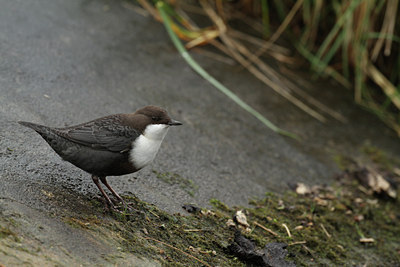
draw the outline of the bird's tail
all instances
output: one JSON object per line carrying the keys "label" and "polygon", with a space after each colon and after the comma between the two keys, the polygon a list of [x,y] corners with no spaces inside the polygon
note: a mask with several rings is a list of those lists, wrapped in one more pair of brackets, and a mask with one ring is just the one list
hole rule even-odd
{"label": "bird's tail", "polygon": [[[66,158],[69,155],[64,152],[67,151],[69,147],[68,146],[69,142],[57,133],[57,129],[29,122],[19,121],[17,122],[22,125],[30,128],[34,130],[50,145],[52,149],[64,159],[73,162]],[[1,267],[1,263],[0,266]]]}
{"label": "bird's tail", "polygon": [[22,121],[18,121],[18,123],[26,127],[28,127],[34,130],[40,134],[45,134],[49,132],[50,130],[50,128],[46,126],[41,125],[29,122]]}

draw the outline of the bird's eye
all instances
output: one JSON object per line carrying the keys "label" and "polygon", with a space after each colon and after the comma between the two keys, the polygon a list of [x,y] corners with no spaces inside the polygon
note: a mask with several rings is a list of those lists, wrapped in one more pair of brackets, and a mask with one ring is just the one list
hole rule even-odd
{"label": "bird's eye", "polygon": [[154,116],[153,118],[152,116],[152,120],[155,121],[159,121],[162,119],[159,117]]}

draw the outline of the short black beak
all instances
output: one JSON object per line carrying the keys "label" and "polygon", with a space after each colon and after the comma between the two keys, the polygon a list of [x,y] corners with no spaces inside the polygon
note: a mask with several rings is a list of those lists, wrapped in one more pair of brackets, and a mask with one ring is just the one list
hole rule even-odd
{"label": "short black beak", "polygon": [[169,123],[168,124],[168,125],[173,126],[183,125],[182,124],[182,123],[178,121],[171,119]]}

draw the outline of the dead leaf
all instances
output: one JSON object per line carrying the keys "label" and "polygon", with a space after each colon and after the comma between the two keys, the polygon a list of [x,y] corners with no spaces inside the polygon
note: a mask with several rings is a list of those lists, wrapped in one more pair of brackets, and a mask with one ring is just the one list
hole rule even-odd
{"label": "dead leaf", "polygon": [[295,192],[300,195],[304,195],[311,194],[311,190],[309,186],[308,186],[303,183],[297,183],[295,188]]}
{"label": "dead leaf", "polygon": [[357,222],[359,222],[365,219],[364,218],[364,217],[361,213],[360,215],[356,215],[354,216],[354,220]]}
{"label": "dead leaf", "polygon": [[355,202],[358,204],[362,203],[365,201],[363,199],[359,198],[355,198],[354,201]]}
{"label": "dead leaf", "polygon": [[280,210],[281,210],[285,209],[285,205],[283,201],[284,200],[279,200],[278,203],[277,209]]}
{"label": "dead leaf", "polygon": [[320,197],[315,197],[314,200],[315,201],[317,205],[323,206],[327,206],[329,203],[327,200],[319,198]]}
{"label": "dead leaf", "polygon": [[209,210],[201,210],[201,214],[207,216],[214,216],[215,214],[213,211]]}
{"label": "dead leaf", "polygon": [[233,221],[237,223],[238,227],[247,232],[250,232],[251,230],[250,226],[247,221],[247,218],[243,211],[244,210],[240,210],[236,212],[236,213],[233,217]]}
{"label": "dead leaf", "polygon": [[356,171],[355,172],[355,176],[362,186],[366,187],[370,189],[375,193],[379,195],[387,196],[393,199],[397,197],[397,193],[396,191],[390,183],[376,170],[372,168],[366,167]]}
{"label": "dead leaf", "polygon": [[227,226],[230,227],[236,227],[236,226],[235,222],[231,219],[228,219],[228,221],[226,223]]}

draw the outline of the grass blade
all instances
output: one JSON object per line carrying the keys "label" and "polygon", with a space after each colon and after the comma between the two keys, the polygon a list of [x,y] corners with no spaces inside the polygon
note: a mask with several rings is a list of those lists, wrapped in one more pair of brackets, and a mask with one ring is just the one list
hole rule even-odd
{"label": "grass blade", "polygon": [[195,61],[193,59],[186,50],[183,45],[175,34],[171,27],[171,21],[167,14],[165,10],[167,5],[163,1],[158,1],[156,6],[162,18],[167,31],[172,41],[177,49],[181,55],[190,66],[201,76],[212,84],[219,90],[240,106],[259,120],[265,125],[272,130],[280,134],[296,139],[299,139],[295,134],[285,131],[277,127],[260,113],[246,103],[235,94],[223,85],[208,73]]}

